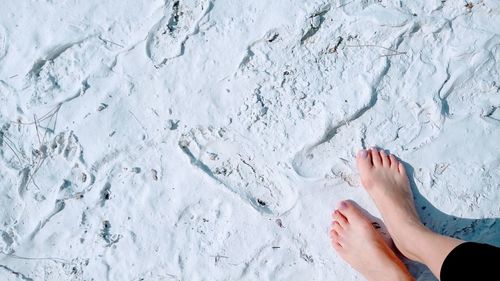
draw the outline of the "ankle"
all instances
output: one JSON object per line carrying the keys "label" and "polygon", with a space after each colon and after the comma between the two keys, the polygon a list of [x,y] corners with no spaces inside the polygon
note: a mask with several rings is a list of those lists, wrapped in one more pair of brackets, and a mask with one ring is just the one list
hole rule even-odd
{"label": "ankle", "polygon": [[388,276],[388,279],[384,279],[387,280],[407,281],[411,281],[415,280],[406,267],[399,259],[397,265],[397,266],[391,270],[390,271],[386,277],[387,278]]}
{"label": "ankle", "polygon": [[430,236],[437,235],[422,224],[414,224],[410,227],[409,227],[397,237],[393,238],[396,245],[399,251],[407,258],[411,260],[416,262],[423,263],[425,257],[425,253],[421,246],[424,242],[428,240]]}

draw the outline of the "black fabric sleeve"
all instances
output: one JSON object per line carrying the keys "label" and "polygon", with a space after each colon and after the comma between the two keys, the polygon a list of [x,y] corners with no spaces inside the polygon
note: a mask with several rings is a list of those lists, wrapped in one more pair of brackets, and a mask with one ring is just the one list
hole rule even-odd
{"label": "black fabric sleeve", "polygon": [[473,280],[485,280],[500,281],[500,248],[490,245],[471,242],[466,242],[459,245],[452,250],[445,259],[441,268],[440,277],[440,281]]}

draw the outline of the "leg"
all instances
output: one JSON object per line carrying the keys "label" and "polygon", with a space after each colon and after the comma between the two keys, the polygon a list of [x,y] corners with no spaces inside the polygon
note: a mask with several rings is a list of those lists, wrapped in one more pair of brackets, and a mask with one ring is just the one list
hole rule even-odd
{"label": "leg", "polygon": [[358,153],[357,160],[358,168],[361,175],[361,180],[366,190],[374,201],[381,213],[385,223],[398,249],[409,259],[423,263],[428,266],[435,276],[439,277],[443,263],[450,252],[464,241],[444,236],[434,233],[428,229],[421,223],[416,211],[411,190],[404,166],[392,155],[388,155],[383,151],[379,151],[375,149],[368,150],[363,150]]}
{"label": "leg", "polygon": [[401,261],[390,248],[380,233],[375,229],[370,220],[366,217],[358,206],[353,201],[346,201],[341,203],[340,208],[334,212],[333,217],[334,219],[330,233],[333,247],[343,259],[364,276],[368,280],[373,281],[410,280],[414,280],[404,265]]}
{"label": "leg", "polygon": [[498,280],[498,263],[500,260],[500,248],[489,245],[470,242],[465,242],[454,248],[446,258],[441,269],[440,280],[444,281],[455,280]]}

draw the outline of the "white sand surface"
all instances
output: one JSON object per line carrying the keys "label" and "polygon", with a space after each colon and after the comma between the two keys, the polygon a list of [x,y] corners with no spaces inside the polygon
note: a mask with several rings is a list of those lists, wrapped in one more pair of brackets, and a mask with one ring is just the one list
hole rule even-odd
{"label": "white sand surface", "polygon": [[[358,149],[375,145],[388,149],[408,162],[418,208],[425,223],[439,233],[500,245],[500,1],[492,0],[455,1],[449,0],[394,1],[382,0],[249,0],[105,0],[2,0],[0,12],[0,280],[363,280],[331,249],[327,235],[331,212],[339,200],[351,198],[376,216],[380,215],[360,185],[353,157]],[[435,280],[423,266],[408,264],[418,280]]]}

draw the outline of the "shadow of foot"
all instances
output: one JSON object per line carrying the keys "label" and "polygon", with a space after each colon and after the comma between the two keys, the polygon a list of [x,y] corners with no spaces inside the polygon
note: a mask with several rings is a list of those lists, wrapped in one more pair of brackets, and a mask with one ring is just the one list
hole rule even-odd
{"label": "shadow of foot", "polygon": [[[500,218],[488,218],[474,219],[462,218],[447,214],[434,207],[419,191],[414,179],[414,170],[412,166],[405,162],[403,162],[405,165],[414,197],[417,210],[422,222],[430,229],[435,232],[444,235],[467,241],[490,244],[495,246],[500,247]],[[422,276],[417,280],[436,280],[428,271],[425,266],[415,263],[408,263],[410,270],[416,276]]]}

